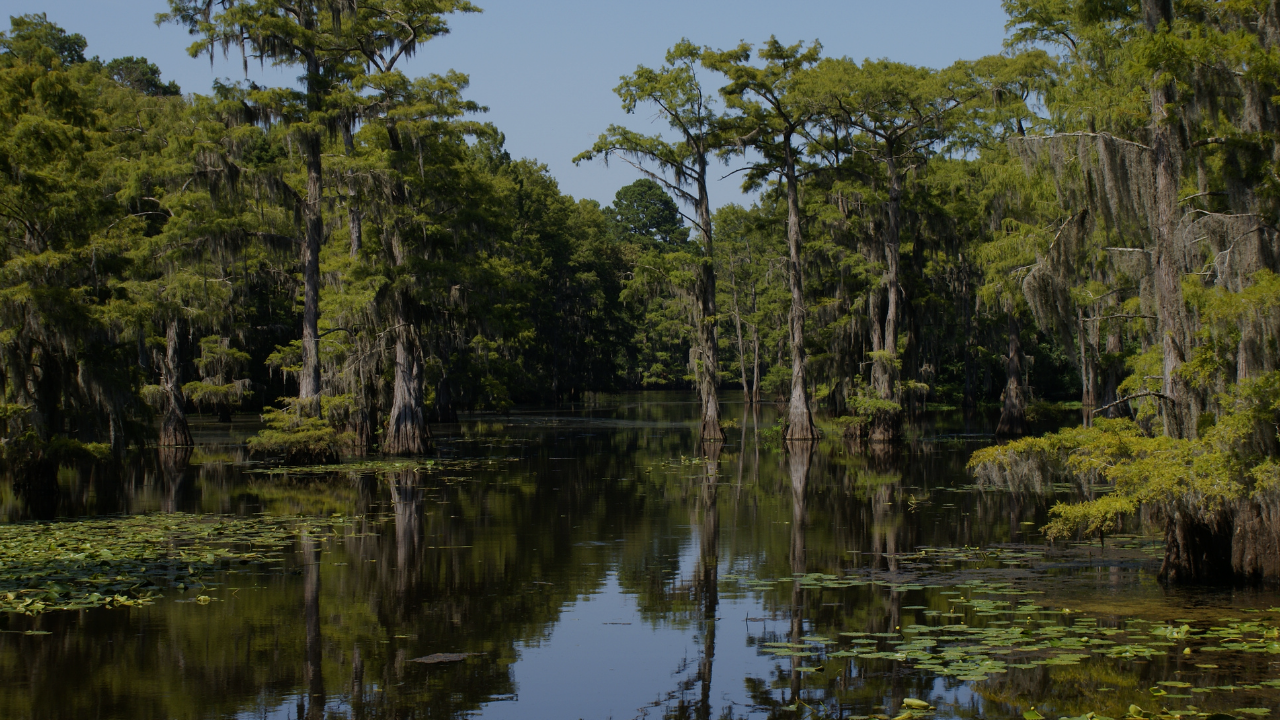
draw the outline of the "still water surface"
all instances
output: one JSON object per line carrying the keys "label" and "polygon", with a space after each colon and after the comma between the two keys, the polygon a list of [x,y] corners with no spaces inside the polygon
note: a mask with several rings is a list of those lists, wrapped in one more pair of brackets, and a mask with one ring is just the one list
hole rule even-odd
{"label": "still water surface", "polygon": [[1020,718],[1033,707],[1044,716],[1125,716],[1129,707],[1188,717],[1214,712],[1261,718],[1280,705],[1280,595],[1272,589],[1171,590],[1157,584],[1159,540],[1140,524],[1105,542],[1047,545],[1039,531],[1053,502],[1091,492],[1090,488],[986,489],[974,488],[963,467],[974,444],[953,439],[972,428],[952,417],[919,426],[917,440],[894,452],[870,453],[836,440],[785,451],[767,433],[776,413],[728,404],[729,443],[706,458],[692,440],[697,409],[679,396],[646,393],[575,411],[518,414],[438,429],[434,465],[372,463],[336,471],[286,471],[248,462],[237,440],[253,427],[203,425],[193,455],[149,459],[124,474],[62,472],[55,491],[0,490],[0,520],[10,523],[141,513],[298,516],[328,519],[269,562],[217,573],[205,587],[170,592],[149,606],[0,615],[0,718],[679,718],[910,717],[905,698],[927,702],[915,715],[942,718]]}

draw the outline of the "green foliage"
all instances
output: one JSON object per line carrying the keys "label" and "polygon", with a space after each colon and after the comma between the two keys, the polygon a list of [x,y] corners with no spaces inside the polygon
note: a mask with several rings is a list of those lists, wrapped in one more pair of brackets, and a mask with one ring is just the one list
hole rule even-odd
{"label": "green foliage", "polygon": [[[685,385],[689,377],[688,365],[690,336],[687,288],[674,282],[688,283],[689,279],[681,266],[692,259],[688,242],[689,230],[670,196],[654,181],[642,178],[618,190],[613,204],[603,212],[610,218],[609,237],[633,271],[630,278],[623,284],[620,297],[626,304],[634,335],[630,338],[629,381],[641,387],[668,387]],[[677,288],[685,292],[672,293]]]}
{"label": "green foliage", "polygon": [[41,437],[31,423],[31,408],[13,403],[0,403],[0,470],[6,470],[19,475],[29,472],[48,472],[64,465],[73,465],[81,463],[106,463],[112,460],[112,447],[102,443],[85,442],[63,436]]}
{"label": "green foliage", "polygon": [[0,611],[34,616],[54,610],[79,610],[98,607],[135,607],[153,604],[162,591],[202,588],[218,570],[259,570],[271,560],[268,555],[291,546],[299,534],[342,524],[344,520],[332,518],[316,523],[260,517],[244,518],[169,513],[43,523],[0,524]]}
{"label": "green foliage", "polygon": [[849,402],[851,414],[847,419],[851,427],[866,427],[875,423],[877,418],[887,416],[895,416],[901,413],[902,408],[899,403],[874,397],[860,395],[850,398]]}
{"label": "green foliage", "polygon": [[231,347],[229,337],[209,336],[200,340],[200,356],[194,361],[203,379],[183,385],[183,391],[189,401],[200,407],[211,408],[232,408],[238,406],[251,396],[248,378],[234,378],[236,374],[243,371],[251,359],[250,353]]}
{"label": "green foliage", "polygon": [[[1086,484],[1103,482],[1114,486],[1110,492],[1092,501],[1055,505],[1046,532],[1050,538],[1071,536],[1078,530],[1088,533],[1114,532],[1123,517],[1134,513],[1143,504],[1168,508],[1178,507],[1197,516],[1211,516],[1229,501],[1254,496],[1263,500],[1275,487],[1275,464],[1268,454],[1276,441],[1274,430],[1280,409],[1280,372],[1275,371],[1256,378],[1239,382],[1219,399],[1223,412],[1199,439],[1187,440],[1149,434],[1134,420],[1097,420],[1093,427],[1081,427],[975,451],[967,466],[980,479],[1006,478],[1008,483],[1026,483],[1038,476],[1047,476],[1048,483],[1060,477],[1073,477]],[[1257,434],[1263,428],[1271,428],[1269,436]]]}
{"label": "green foliage", "polygon": [[682,247],[688,240],[690,232],[675,203],[659,184],[647,178],[642,178],[619,189],[614,202],[608,209],[611,223],[611,233],[619,242],[640,243],[649,242],[671,247]]}
{"label": "green foliage", "polygon": [[65,30],[48,20],[45,13],[10,16],[11,30],[7,33],[0,33],[0,51],[7,55],[47,66],[55,58],[63,67],[85,62],[86,39],[78,33],[68,34]]}
{"label": "green foliage", "polygon": [[334,421],[349,409],[350,397],[322,397],[319,413],[314,412],[314,403],[296,398],[280,398],[282,408],[265,408],[262,418],[267,427],[248,441],[249,448],[257,454],[279,457],[287,464],[308,465],[330,464],[339,462],[342,453],[356,442],[354,435],[338,429],[341,425]]}
{"label": "green foliage", "polygon": [[167,83],[162,82],[159,68],[145,58],[128,56],[109,61],[104,67],[106,74],[113,80],[142,94],[152,96],[174,96],[182,94],[179,87],[173,80]]}

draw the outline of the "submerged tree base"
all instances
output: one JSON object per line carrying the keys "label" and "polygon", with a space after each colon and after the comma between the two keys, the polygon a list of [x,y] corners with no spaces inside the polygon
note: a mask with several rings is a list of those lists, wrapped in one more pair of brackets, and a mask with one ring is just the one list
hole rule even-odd
{"label": "submerged tree base", "polygon": [[1206,515],[1187,508],[1171,508],[1166,511],[1166,547],[1160,575],[1164,581],[1180,583],[1280,581],[1280,496],[1272,492],[1271,497],[1241,499],[1227,504],[1216,512]]}

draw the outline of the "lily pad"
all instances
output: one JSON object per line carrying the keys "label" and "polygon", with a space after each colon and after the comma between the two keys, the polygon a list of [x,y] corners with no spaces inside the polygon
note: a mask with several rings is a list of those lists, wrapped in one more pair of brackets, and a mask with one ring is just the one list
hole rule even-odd
{"label": "lily pad", "polygon": [[449,663],[463,661],[469,657],[481,655],[484,653],[436,653],[434,654],[409,660],[409,662],[415,662],[425,664]]}

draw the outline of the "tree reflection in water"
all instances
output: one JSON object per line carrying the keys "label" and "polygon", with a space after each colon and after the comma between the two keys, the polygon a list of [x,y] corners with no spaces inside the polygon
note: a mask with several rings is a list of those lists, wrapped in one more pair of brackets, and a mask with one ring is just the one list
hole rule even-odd
{"label": "tree reflection in water", "polygon": [[323,639],[321,633],[320,594],[321,555],[319,544],[309,533],[304,531],[300,541],[301,560],[303,564],[303,582],[305,643],[304,660],[305,664],[304,675],[308,687],[305,699],[300,695],[298,701],[298,718],[309,720],[323,720],[326,700],[323,673]]}
{"label": "tree reflection in water", "polygon": [[705,444],[706,456],[704,466],[705,470],[694,512],[701,515],[701,522],[699,526],[699,550],[694,595],[702,611],[702,655],[699,665],[700,697],[696,717],[700,720],[709,720],[712,711],[711,696],[713,666],[714,662],[717,615],[719,602],[719,539],[720,535],[718,498],[719,466],[722,443],[714,442]]}
{"label": "tree reflection in water", "polygon": [[[790,569],[794,577],[807,574],[807,560],[805,527],[807,519],[806,504],[810,468],[816,442],[794,441],[786,443],[787,461],[790,482],[792,509],[790,528]],[[790,642],[799,645],[804,637],[805,590],[799,582],[793,582],[789,612],[790,618]],[[789,705],[795,705],[802,700],[802,675],[799,657],[791,657],[791,668]]]}
{"label": "tree reflection in water", "polygon": [[[461,435],[439,438],[440,463],[429,471],[374,466],[331,473],[249,473],[225,445],[146,457],[137,464],[110,471],[64,468],[37,499],[28,486],[0,487],[0,510],[10,520],[128,511],[353,518],[339,535],[308,533],[280,561],[212,578],[209,586],[170,595],[151,607],[0,617],[0,717],[379,719],[556,716],[562,704],[583,717],[795,717],[786,707],[799,702],[837,717],[894,711],[901,699],[937,693],[957,700],[939,717],[1018,716],[1029,705],[1052,701],[1057,715],[1120,712],[1160,681],[1243,685],[1269,678],[1267,666],[1220,652],[1205,671],[1193,659],[1157,656],[1143,665],[1099,658],[1074,667],[1011,670],[986,681],[966,684],[890,659],[830,658],[830,650],[850,647],[840,632],[890,633],[916,625],[1003,622],[966,610],[951,618],[938,617],[958,607],[947,586],[908,588],[918,547],[986,546],[1037,540],[1034,531],[1055,501],[1054,488],[972,488],[962,469],[968,450],[918,443],[901,451],[854,447],[836,439],[785,448],[772,444],[756,428],[770,426],[772,409],[742,407],[742,427],[727,443],[700,449],[681,419],[691,405],[633,403],[580,418],[515,419],[462,426]],[[1190,591],[1167,596],[1139,562],[1060,567],[1033,600],[1125,623],[1128,616],[1213,618],[1236,610],[1199,610],[1224,600]],[[605,619],[625,641],[609,656],[584,655],[573,646],[559,647],[555,630],[568,622]],[[766,644],[834,639],[827,656],[780,657],[764,652]],[[535,648],[556,668],[539,694],[518,685]],[[793,578],[816,572],[883,583],[828,590]],[[661,668],[648,679],[607,675],[617,659]],[[1280,607],[1280,596],[1265,591],[1231,596],[1248,608]],[[619,677],[617,685],[583,687],[586,670],[606,666],[595,678]],[[477,653],[453,663],[410,662],[435,653]],[[742,578],[778,581],[766,589],[743,588]],[[898,638],[878,638],[867,650],[887,650]]]}

